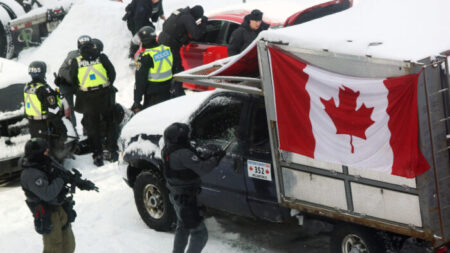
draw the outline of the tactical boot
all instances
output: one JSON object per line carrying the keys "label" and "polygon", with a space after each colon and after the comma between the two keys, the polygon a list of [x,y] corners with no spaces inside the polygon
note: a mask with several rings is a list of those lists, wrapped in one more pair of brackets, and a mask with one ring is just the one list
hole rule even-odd
{"label": "tactical boot", "polygon": [[94,157],[94,164],[98,167],[100,167],[104,165],[103,157],[100,155],[98,155]]}

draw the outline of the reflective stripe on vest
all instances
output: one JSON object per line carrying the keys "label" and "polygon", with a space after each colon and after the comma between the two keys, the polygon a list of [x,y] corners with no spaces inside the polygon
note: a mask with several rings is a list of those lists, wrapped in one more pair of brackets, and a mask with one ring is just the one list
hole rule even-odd
{"label": "reflective stripe on vest", "polygon": [[78,73],[79,89],[83,91],[87,91],[93,89],[102,87],[106,87],[110,85],[107,75],[106,70],[101,63],[99,58],[93,61],[88,61],[84,59],[80,56],[76,58],[78,63]]}
{"label": "reflective stripe on vest", "polygon": [[149,71],[148,81],[153,82],[163,82],[172,79],[172,74],[173,56],[169,47],[162,45],[159,46],[151,49],[146,49],[143,55],[149,54],[152,57],[154,65]]}
{"label": "reflective stripe on vest", "polygon": [[40,120],[47,119],[48,116],[46,111],[42,111],[42,106],[40,101],[36,93],[37,90],[44,85],[40,83],[32,84],[34,83],[30,83],[25,86],[24,91],[24,99],[25,115],[30,119],[36,120]]}

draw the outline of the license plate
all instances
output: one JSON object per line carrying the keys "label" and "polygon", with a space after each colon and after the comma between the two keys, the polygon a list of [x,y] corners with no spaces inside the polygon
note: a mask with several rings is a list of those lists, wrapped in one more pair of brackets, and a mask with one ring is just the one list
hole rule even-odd
{"label": "license plate", "polygon": [[269,163],[265,163],[256,161],[248,160],[247,162],[247,166],[248,176],[254,178],[268,181],[272,181],[272,175],[271,164]]}

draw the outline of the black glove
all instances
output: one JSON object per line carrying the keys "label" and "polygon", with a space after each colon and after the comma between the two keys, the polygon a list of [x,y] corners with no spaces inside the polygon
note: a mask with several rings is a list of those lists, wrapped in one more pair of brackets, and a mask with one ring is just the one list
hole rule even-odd
{"label": "black glove", "polygon": [[208,20],[209,19],[205,16],[202,16],[201,18],[201,22],[202,24],[206,24]]}
{"label": "black glove", "polygon": [[94,190],[98,192],[99,190],[99,189],[92,181],[85,179],[79,179],[77,183],[77,187],[81,190],[85,190],[89,191]]}
{"label": "black glove", "polygon": [[143,106],[142,105],[135,102],[132,106],[131,109],[134,113],[136,113],[142,110],[143,108]]}
{"label": "black glove", "polygon": [[63,85],[64,81],[64,78],[60,76],[55,73],[53,73],[55,78],[54,81],[55,85],[59,87],[62,85]]}

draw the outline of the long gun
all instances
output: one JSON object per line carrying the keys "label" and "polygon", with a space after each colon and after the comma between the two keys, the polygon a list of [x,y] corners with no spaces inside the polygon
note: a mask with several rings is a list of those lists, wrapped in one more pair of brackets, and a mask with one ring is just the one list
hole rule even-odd
{"label": "long gun", "polygon": [[94,190],[98,192],[99,188],[91,181],[86,179],[81,179],[82,175],[78,170],[73,168],[71,171],[66,169],[60,164],[52,158],[52,167],[55,168],[58,174],[65,182],[70,184],[70,193],[74,193],[76,187],[80,189],[81,190],[85,190],[89,191]]}

